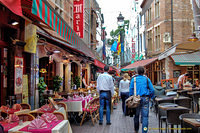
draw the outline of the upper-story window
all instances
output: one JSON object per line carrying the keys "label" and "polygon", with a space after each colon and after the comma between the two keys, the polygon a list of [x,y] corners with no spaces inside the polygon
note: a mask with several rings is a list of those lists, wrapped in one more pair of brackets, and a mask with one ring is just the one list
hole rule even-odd
{"label": "upper-story window", "polygon": [[152,44],[152,30],[148,31],[148,51],[151,52],[152,52],[153,47]]}
{"label": "upper-story window", "polygon": [[147,11],[147,23],[150,23],[152,20],[151,9],[150,7]]}
{"label": "upper-story window", "polygon": [[155,27],[155,41],[156,47],[156,51],[159,51],[160,49],[160,26],[156,26],[158,27]]}
{"label": "upper-story window", "polygon": [[63,1],[61,0],[55,0],[55,6],[56,4],[55,9],[62,17],[64,16],[63,13]]}
{"label": "upper-story window", "polygon": [[159,0],[155,0],[155,18],[158,18],[160,15],[160,5]]}

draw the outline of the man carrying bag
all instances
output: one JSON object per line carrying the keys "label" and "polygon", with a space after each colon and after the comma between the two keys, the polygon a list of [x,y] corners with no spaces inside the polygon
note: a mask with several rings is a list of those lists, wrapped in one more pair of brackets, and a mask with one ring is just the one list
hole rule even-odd
{"label": "man carrying bag", "polygon": [[[140,66],[139,66],[136,71],[137,71],[138,75],[132,78],[130,85],[130,89],[129,94],[130,96],[134,95],[134,98],[132,97],[133,101],[134,99],[133,107],[135,106],[136,112],[135,111],[134,123],[135,133],[138,133],[139,129],[139,117],[141,111],[142,130],[142,133],[147,133],[148,131],[148,124],[149,108],[149,104],[150,98],[153,98],[154,96],[154,89],[152,83],[148,77],[144,76],[144,71],[145,73],[144,67]],[[128,105],[131,106],[131,105],[132,104]]]}

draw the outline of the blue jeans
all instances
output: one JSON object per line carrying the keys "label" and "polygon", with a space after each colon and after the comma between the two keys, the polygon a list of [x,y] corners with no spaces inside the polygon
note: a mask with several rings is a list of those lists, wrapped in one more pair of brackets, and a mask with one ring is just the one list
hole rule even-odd
{"label": "blue jeans", "polygon": [[120,96],[121,94],[122,104],[122,108],[124,115],[126,112],[126,106],[125,101],[129,96],[129,92],[121,92]]}
{"label": "blue jeans", "polygon": [[136,109],[136,113],[134,119],[134,123],[135,131],[138,131],[139,129],[139,117],[141,111],[142,126],[142,133],[147,133],[148,131],[148,124],[149,108],[149,97],[141,97],[140,106],[139,105]]}
{"label": "blue jeans", "polygon": [[106,103],[106,117],[107,123],[110,123],[110,114],[111,110],[110,112],[111,104],[111,92],[100,92],[100,107],[99,112],[100,118],[99,122],[102,123],[103,123],[103,115],[104,103]]}

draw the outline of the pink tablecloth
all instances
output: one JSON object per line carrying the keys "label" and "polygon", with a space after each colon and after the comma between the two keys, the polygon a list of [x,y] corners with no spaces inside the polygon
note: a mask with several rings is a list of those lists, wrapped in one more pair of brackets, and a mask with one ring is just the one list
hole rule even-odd
{"label": "pink tablecloth", "polygon": [[63,120],[57,120],[59,121],[54,121],[50,123],[47,123],[47,128],[43,129],[32,129],[28,130],[28,125],[18,131],[30,132],[33,133],[51,133],[51,130]]}
{"label": "pink tablecloth", "polygon": [[7,131],[14,127],[18,125],[18,122],[8,123],[4,122],[0,122],[0,123],[4,128],[4,132],[7,133],[9,132]]}

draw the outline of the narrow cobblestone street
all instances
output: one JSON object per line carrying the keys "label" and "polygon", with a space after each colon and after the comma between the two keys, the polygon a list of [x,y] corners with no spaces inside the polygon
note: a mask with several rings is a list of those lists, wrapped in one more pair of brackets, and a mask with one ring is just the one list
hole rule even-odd
{"label": "narrow cobblestone street", "polygon": [[[111,121],[112,125],[110,126],[106,125],[106,118],[104,114],[104,121],[103,125],[99,125],[97,121],[93,127],[91,120],[85,121],[83,125],[82,126],[76,125],[72,123],[71,125],[73,132],[74,133],[134,133],[134,124],[133,117],[126,116],[126,117],[122,114],[121,103],[122,102],[120,102],[117,107],[118,108],[114,109],[112,114],[111,115]],[[149,115],[149,133],[157,133],[159,132],[157,128],[158,128],[158,119],[155,114],[155,113],[150,110]],[[140,130],[139,132],[141,132],[141,127]]]}

